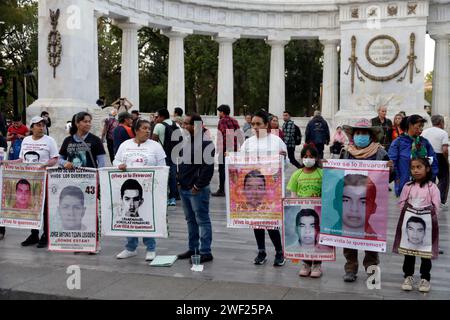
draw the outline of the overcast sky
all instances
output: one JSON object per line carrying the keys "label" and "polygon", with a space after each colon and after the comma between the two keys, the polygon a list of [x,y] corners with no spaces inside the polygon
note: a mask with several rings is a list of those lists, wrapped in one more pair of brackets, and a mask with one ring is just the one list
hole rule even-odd
{"label": "overcast sky", "polygon": [[434,54],[435,42],[428,36],[430,35],[426,35],[425,44],[425,65],[424,76],[429,72],[433,70],[434,68]]}

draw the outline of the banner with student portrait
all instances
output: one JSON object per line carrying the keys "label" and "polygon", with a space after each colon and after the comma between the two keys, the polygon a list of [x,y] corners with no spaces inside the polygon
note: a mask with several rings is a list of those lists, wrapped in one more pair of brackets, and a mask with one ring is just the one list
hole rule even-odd
{"label": "banner with student portrait", "polygon": [[290,259],[297,260],[331,261],[335,261],[335,248],[319,244],[319,240],[321,217],[321,208],[322,206],[320,198],[304,198],[300,199],[288,198],[283,200],[283,221],[282,236],[284,252],[285,257]]}
{"label": "banner with student portrait", "polygon": [[83,169],[68,170],[55,168],[53,169],[48,169],[48,180],[47,187],[48,196],[49,246],[49,251],[76,252],[95,252],[97,248],[98,231],[98,205],[97,201],[98,191],[98,174],[96,169],[83,168]]}
{"label": "banner with student portrait", "polygon": [[323,245],[380,252],[386,252],[386,242],[389,196],[389,169],[386,161],[375,161],[341,160],[329,159],[324,165],[324,171],[322,185],[322,219],[319,243]]}
{"label": "banner with student portrait", "polygon": [[417,256],[422,258],[433,259],[437,258],[439,253],[439,229],[437,216],[434,208],[429,207],[425,208],[415,208],[409,205],[407,205],[402,211],[397,227],[393,248],[393,252],[405,255]]}
{"label": "banner with student portrait", "polygon": [[130,168],[125,171],[120,170],[116,168],[103,168],[99,169],[101,190],[101,200],[102,234],[106,235],[132,237],[155,237],[168,238],[167,221],[167,188],[169,167],[141,167],[139,168]]}
{"label": "banner with student portrait", "polygon": [[279,155],[242,155],[238,153],[230,153],[226,158],[226,183],[227,227],[234,228],[250,228],[273,229],[280,229],[282,225],[282,199],[284,196],[284,162]]}
{"label": "banner with student portrait", "polygon": [[17,228],[28,229],[40,229],[42,225],[46,184],[46,169],[39,165],[21,164],[16,164],[4,163],[1,168],[1,174],[2,178],[1,183],[1,197],[0,220],[0,225]]}

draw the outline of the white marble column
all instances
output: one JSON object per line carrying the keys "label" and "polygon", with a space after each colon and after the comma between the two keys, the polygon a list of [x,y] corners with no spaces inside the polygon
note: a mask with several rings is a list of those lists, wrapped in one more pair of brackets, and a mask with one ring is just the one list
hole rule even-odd
{"label": "white marble column", "polygon": [[117,25],[122,31],[122,48],[121,71],[121,97],[126,97],[133,105],[129,111],[134,110],[139,110],[139,62],[138,39],[138,30],[142,27],[138,24],[132,23],[117,23]]}
{"label": "white marble column", "polygon": [[103,13],[96,11],[94,11],[93,35],[94,39],[93,52],[93,68],[94,66],[93,74],[93,78],[92,82],[93,88],[93,92],[94,96],[98,99],[100,95],[99,90],[99,70],[98,49],[98,19],[103,16]]}
{"label": "white marble column", "polygon": [[169,31],[163,31],[161,32],[169,38],[169,55],[168,78],[167,103],[167,108],[170,114],[172,114],[175,107],[179,107],[185,111],[185,82],[184,59],[184,38],[194,32],[191,30],[186,30],[177,28],[173,28]]}
{"label": "white marble column", "polygon": [[229,115],[234,115],[234,93],[233,58],[233,44],[237,39],[233,37],[226,37],[220,35],[214,39],[219,43],[218,79],[217,96],[217,106],[224,104],[229,105],[231,111]]}
{"label": "white marble column", "polygon": [[267,42],[271,47],[270,74],[269,102],[269,112],[280,117],[285,109],[285,52],[284,48],[290,40],[286,39],[273,39],[269,38]]}
{"label": "white marble column", "polygon": [[435,41],[435,55],[434,66],[433,81],[432,104],[432,115],[438,114],[442,115],[448,119],[450,111],[450,72],[449,43],[450,35],[438,35],[432,37]]}
{"label": "white marble column", "polygon": [[324,54],[322,95],[322,116],[325,118],[330,119],[334,118],[334,116],[338,111],[338,85],[339,81],[338,68],[338,55],[337,46],[340,41],[338,40],[324,40],[320,42],[324,45]]}

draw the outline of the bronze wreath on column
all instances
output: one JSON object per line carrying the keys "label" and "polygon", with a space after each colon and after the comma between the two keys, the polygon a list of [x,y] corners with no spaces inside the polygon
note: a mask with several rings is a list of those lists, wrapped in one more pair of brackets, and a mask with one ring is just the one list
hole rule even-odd
{"label": "bronze wreath on column", "polygon": [[[358,62],[358,58],[356,55],[356,37],[352,36],[351,40],[352,50],[351,57],[349,58],[350,64],[348,70],[343,74],[347,75],[351,72],[351,92],[354,93],[354,89],[355,73],[359,81],[365,82],[364,77],[369,79],[373,81],[383,82],[391,80],[396,78],[403,73],[403,76],[397,79],[397,83],[403,81],[406,77],[409,69],[410,75],[410,83],[413,83],[414,73],[420,73],[421,71],[417,68],[416,61],[417,57],[415,54],[415,34],[411,32],[410,39],[410,52],[407,58],[407,62],[397,71],[389,75],[385,76],[375,76],[364,70]],[[362,75],[361,77],[360,72]]]}
{"label": "bronze wreath on column", "polygon": [[56,67],[60,65],[61,59],[62,46],[61,43],[61,35],[57,29],[58,21],[60,14],[60,10],[58,9],[54,11],[50,9],[50,14],[52,29],[49,33],[48,38],[48,46],[47,48],[49,65],[53,67],[53,79],[56,75]]}

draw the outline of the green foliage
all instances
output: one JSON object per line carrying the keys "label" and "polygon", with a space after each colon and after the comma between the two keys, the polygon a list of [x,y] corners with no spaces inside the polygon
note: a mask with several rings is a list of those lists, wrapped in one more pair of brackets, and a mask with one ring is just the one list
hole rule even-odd
{"label": "green foliage", "polygon": [[269,89],[270,69],[270,48],[263,40],[239,39],[234,45],[233,51],[234,67],[234,93],[235,115],[254,112],[262,108],[268,110]]}
{"label": "green foliage", "polygon": [[[0,67],[5,68],[6,82],[0,89],[0,104],[1,110],[11,116],[13,99],[12,96],[12,77],[17,77],[19,84],[19,97],[23,96],[24,80],[24,73],[34,72],[33,76],[27,78],[27,84],[28,104],[31,104],[33,99],[37,99],[37,39],[38,26],[37,15],[37,1],[29,0],[2,0],[0,3],[0,21],[5,22],[0,25]],[[22,104],[23,99],[19,99],[19,104]]]}
{"label": "green foliage", "polygon": [[323,59],[323,48],[318,40],[302,40],[298,41],[292,41],[286,46],[285,55],[286,77],[286,109],[291,112],[294,116],[311,116],[314,110],[313,105],[319,106],[320,102],[320,88],[322,81]]}

